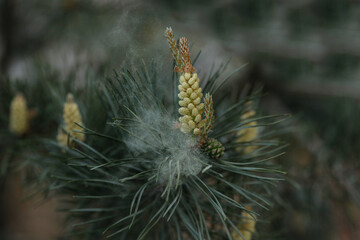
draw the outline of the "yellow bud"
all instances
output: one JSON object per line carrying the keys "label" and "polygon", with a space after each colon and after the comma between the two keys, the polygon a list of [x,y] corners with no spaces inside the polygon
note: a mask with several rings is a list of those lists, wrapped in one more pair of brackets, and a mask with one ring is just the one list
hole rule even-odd
{"label": "yellow bud", "polygon": [[195,122],[197,123],[201,121],[201,116],[199,113],[195,118]]}
{"label": "yellow bud", "polygon": [[183,107],[187,106],[187,104],[184,100],[180,100],[182,101],[179,101],[179,105]]}
{"label": "yellow bud", "polygon": [[183,82],[185,82],[185,77],[182,75],[181,74],[179,81],[182,85]]}
{"label": "yellow bud", "polygon": [[185,133],[189,133],[191,130],[187,124],[186,123],[182,123],[181,130],[181,131]]}
{"label": "yellow bud", "polygon": [[181,108],[180,107],[178,111],[181,115],[185,115],[189,114],[189,109],[185,108],[186,107],[182,107]]}
{"label": "yellow bud", "polygon": [[182,91],[181,90],[180,95],[183,97],[180,99],[186,98],[184,97],[188,97],[187,96],[186,92]]}
{"label": "yellow bud", "polygon": [[192,78],[189,79],[188,83],[191,85],[193,85],[196,79],[192,77]]}
{"label": "yellow bud", "polygon": [[195,128],[193,131],[193,132],[195,135],[199,135],[201,132],[199,128]]}
{"label": "yellow bud", "polygon": [[28,128],[28,113],[26,100],[22,93],[18,93],[14,98],[11,103],[10,108],[10,117],[9,121],[10,123],[9,125],[10,131],[14,133],[14,134],[21,135],[27,132]]}
{"label": "yellow bud", "polygon": [[191,110],[195,108],[194,104],[190,103],[190,105],[189,103],[187,107],[190,111]]}
{"label": "yellow bud", "polygon": [[192,94],[191,92],[190,99],[196,99],[198,95],[194,92]]}
{"label": "yellow bud", "polygon": [[196,90],[197,89],[199,88],[199,84],[200,83],[196,82],[192,85],[192,89]]}
{"label": "yellow bud", "polygon": [[68,94],[67,97],[67,101],[64,105],[64,111],[63,116],[65,124],[65,126],[71,136],[76,138],[81,141],[85,141],[85,135],[82,133],[74,132],[74,130],[78,131],[82,131],[83,129],[79,126],[76,124],[83,125],[81,115],[77,105],[74,101],[72,94]]}
{"label": "yellow bud", "polygon": [[178,119],[182,123],[181,132],[189,132],[192,134],[199,135],[201,132],[201,128],[204,124],[204,122],[201,115],[204,111],[204,105],[201,101],[202,95],[202,91],[199,85],[199,81],[198,76],[195,72],[194,74],[190,73],[183,73],[179,80],[180,84],[178,88],[180,92],[178,96],[181,100],[179,102],[180,107],[178,111],[183,116]]}
{"label": "yellow bud", "polygon": [[183,117],[185,118],[187,122],[191,120],[192,120],[191,116],[187,115]]}
{"label": "yellow bud", "polygon": [[[237,138],[237,142],[251,142],[255,141],[259,134],[259,128],[255,126],[257,126],[257,121],[253,121],[243,125],[247,127],[247,128],[240,129],[237,133],[238,137]],[[236,148],[237,151],[241,151],[241,150],[246,154],[250,153],[257,149],[258,146],[254,145],[248,145],[250,146],[240,147]],[[256,115],[256,113],[254,110],[250,110],[242,115],[241,118],[242,120],[248,119]]]}
{"label": "yellow bud", "polygon": [[205,122],[204,118],[203,120],[201,120],[198,124],[199,129],[200,128],[204,126]]}
{"label": "yellow bud", "polygon": [[191,101],[191,99],[189,98],[184,98],[184,100],[188,105]]}
{"label": "yellow bud", "polygon": [[[255,229],[256,225],[256,219],[253,218],[250,214],[245,211],[243,211],[241,215],[242,217],[242,221],[237,227],[242,236],[240,236],[234,229],[232,232],[232,238],[235,240],[251,240],[252,238],[253,233],[257,232],[256,231]],[[251,210],[251,207],[247,206],[245,207],[249,210]]]}
{"label": "yellow bud", "polygon": [[204,103],[200,103],[197,107],[197,108],[199,111],[203,109],[204,109]]}
{"label": "yellow bud", "polygon": [[187,123],[188,121],[183,117],[179,117],[179,121],[182,123]]}
{"label": "yellow bud", "polygon": [[188,123],[188,125],[190,129],[194,129],[195,127],[196,126],[194,121],[190,120]]}
{"label": "yellow bud", "polygon": [[184,82],[180,84],[186,89],[190,87],[188,83]]}
{"label": "yellow bud", "polygon": [[199,97],[197,98],[192,102],[196,105],[198,105],[200,102],[201,101]]}

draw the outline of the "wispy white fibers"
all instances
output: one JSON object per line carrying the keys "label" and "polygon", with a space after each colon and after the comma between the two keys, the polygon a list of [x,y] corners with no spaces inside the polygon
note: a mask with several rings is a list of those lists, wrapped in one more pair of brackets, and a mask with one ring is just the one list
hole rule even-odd
{"label": "wispy white fibers", "polygon": [[126,129],[131,133],[126,141],[125,141],[128,147],[133,153],[144,156],[154,161],[154,167],[158,172],[159,180],[162,182],[172,181],[173,178],[185,177],[198,174],[204,166],[206,160],[197,147],[196,139],[192,136],[181,132],[176,121],[168,115],[163,113],[156,109],[143,109],[143,113],[139,115],[137,120]]}

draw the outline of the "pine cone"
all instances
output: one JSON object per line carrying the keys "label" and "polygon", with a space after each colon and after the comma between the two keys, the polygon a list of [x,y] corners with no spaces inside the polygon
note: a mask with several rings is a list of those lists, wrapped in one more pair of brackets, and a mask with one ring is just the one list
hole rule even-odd
{"label": "pine cone", "polygon": [[204,143],[203,149],[209,156],[210,157],[216,159],[221,157],[224,153],[225,149],[219,141],[213,138],[209,138],[205,144]]}

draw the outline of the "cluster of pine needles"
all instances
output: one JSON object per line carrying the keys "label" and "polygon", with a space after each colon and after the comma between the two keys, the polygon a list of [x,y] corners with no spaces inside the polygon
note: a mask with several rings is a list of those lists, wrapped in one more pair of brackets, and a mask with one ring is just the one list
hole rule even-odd
{"label": "cluster of pine needles", "polygon": [[71,93],[66,99],[67,92],[47,83],[43,90],[51,88],[47,104],[56,104],[56,112],[45,114],[45,105],[39,105],[37,111],[57,119],[47,124],[46,134],[36,134],[36,120],[22,119],[29,111],[26,106],[26,91],[15,96],[9,108],[9,130],[20,141],[35,135],[38,144],[25,159],[28,187],[35,193],[56,197],[62,200],[60,210],[67,213],[67,234],[80,239],[100,239],[104,237],[118,239],[238,239],[249,240],[262,236],[261,231],[255,230],[255,223],[263,221],[259,213],[271,207],[273,197],[276,193],[276,183],[281,180],[283,173],[273,159],[283,154],[284,144],[276,139],[277,129],[275,125],[285,118],[278,115],[262,116],[258,107],[261,91],[240,91],[236,103],[227,97],[223,87],[233,75],[245,66],[235,70],[227,76],[222,75],[228,63],[222,65],[205,79],[198,77],[194,67],[200,55],[199,53],[191,64],[187,39],[183,38],[176,42],[171,29],[167,29],[167,36],[174,58],[175,73],[169,74],[159,72],[154,62],[136,67],[123,67],[106,80],[89,77],[84,87]]}

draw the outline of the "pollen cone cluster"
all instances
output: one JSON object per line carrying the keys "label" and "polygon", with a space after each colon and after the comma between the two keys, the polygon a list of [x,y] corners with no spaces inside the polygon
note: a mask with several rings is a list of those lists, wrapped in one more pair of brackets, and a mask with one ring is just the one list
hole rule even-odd
{"label": "pollen cone cluster", "polygon": [[9,128],[11,132],[15,134],[20,136],[27,132],[29,126],[28,121],[28,112],[26,100],[23,94],[19,93],[14,97],[14,98],[11,103],[10,108],[10,121]]}
{"label": "pollen cone cluster", "polygon": [[[68,94],[66,103],[64,104],[64,108],[63,117],[65,125],[64,128],[67,133],[63,132],[65,131],[60,130],[57,137],[57,141],[58,141],[60,145],[66,146],[68,142],[68,138],[68,134],[72,137],[77,139],[81,141],[85,141],[85,136],[83,133],[75,132],[76,131],[83,131],[81,130],[83,129],[76,124],[82,125],[84,125],[83,124],[80,112],[78,106],[74,101],[73,96],[72,94]],[[71,142],[70,138],[69,142]]]}
{"label": "pollen cone cluster", "polygon": [[180,86],[179,84],[178,88],[180,92],[178,96],[180,100],[179,103],[180,107],[178,111],[182,115],[179,119],[181,126],[181,131],[187,133],[191,133],[195,135],[201,135],[201,129],[204,125],[204,122],[202,118],[202,114],[204,110],[204,104],[200,102],[203,96],[202,90],[199,86],[199,79],[196,73],[194,68],[191,64],[190,57],[188,41],[185,37],[180,38],[178,46],[175,40],[174,34],[171,27],[165,29],[165,37],[167,38],[173,57],[175,61],[175,66],[174,71],[181,73],[179,80]]}
{"label": "pollen cone cluster", "polygon": [[[247,128],[242,129],[237,132],[237,137],[238,135],[236,142],[251,142],[255,140],[258,136],[258,128],[256,127],[257,123],[255,120],[244,125]],[[257,147],[258,146],[247,146],[245,147],[239,147],[235,150],[239,151],[243,151],[246,154],[253,152]],[[247,120],[255,116],[256,112],[253,110],[251,110],[242,115],[241,119],[243,120]]]}
{"label": "pollen cone cluster", "polygon": [[[252,236],[252,235],[255,231],[256,220],[247,212],[245,211],[243,211],[241,215],[242,217],[242,222],[238,227],[239,232],[242,234],[242,237],[235,231],[232,232],[232,238],[235,240],[251,240]],[[251,207],[245,207],[249,210],[251,210]]]}
{"label": "pollen cone cluster", "polygon": [[204,124],[204,121],[201,116],[204,110],[204,103],[201,103],[202,95],[203,97],[202,90],[199,86],[199,79],[196,73],[185,73],[181,75],[179,80],[180,84],[178,88],[180,92],[178,96],[180,100],[179,103],[180,107],[178,112],[183,116],[178,119],[181,123],[181,131],[188,133],[192,133],[195,135],[199,135]]}

